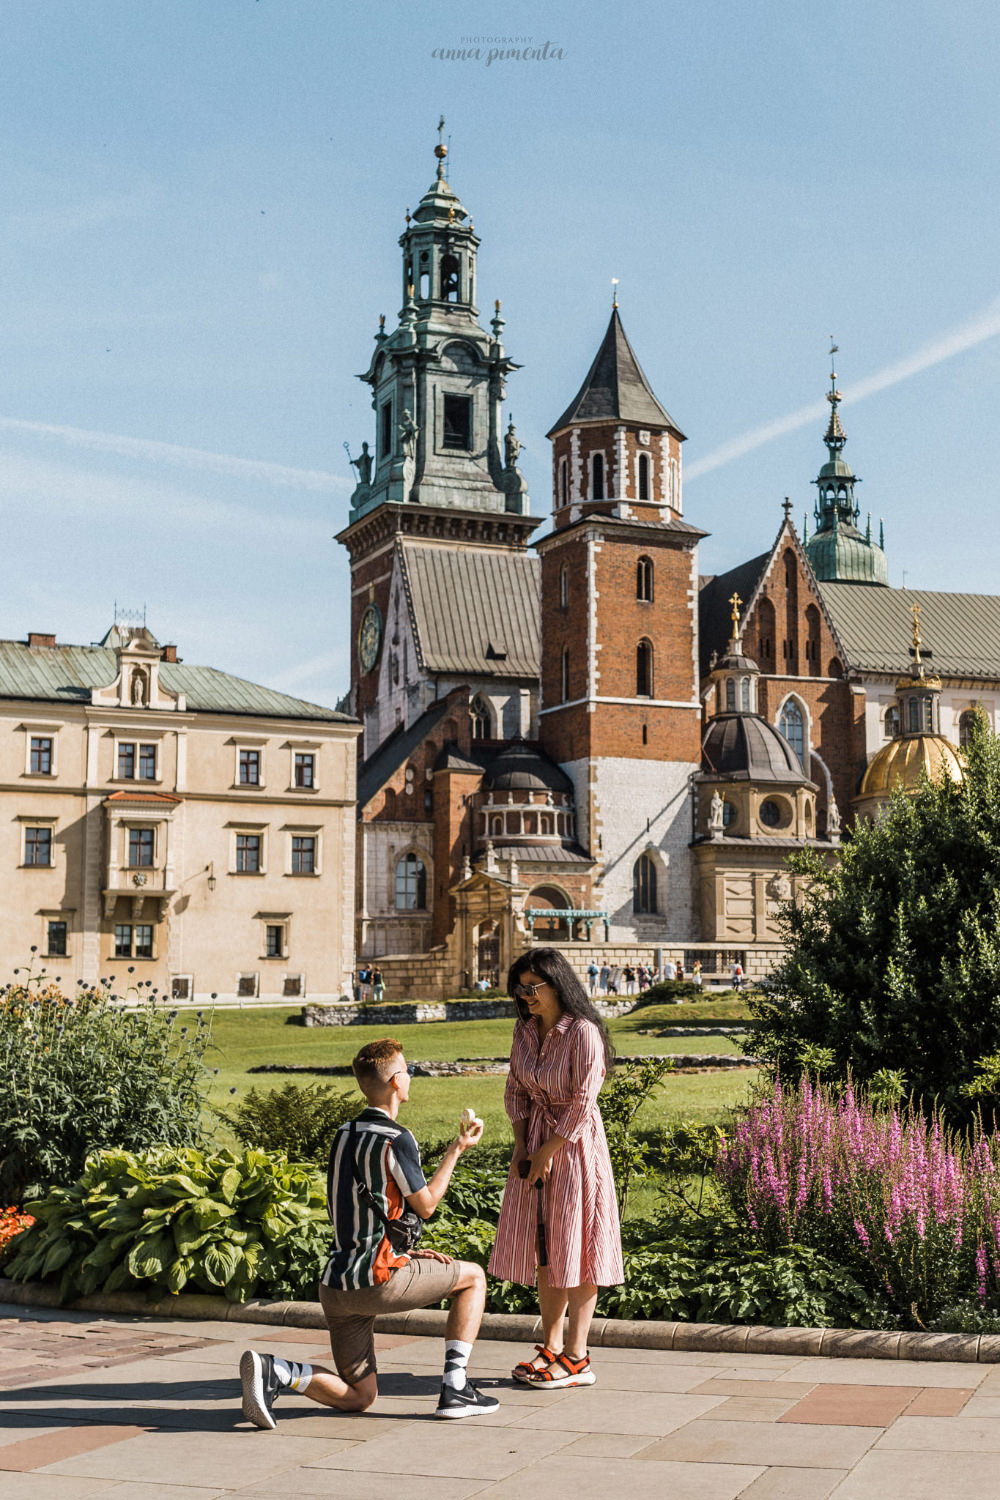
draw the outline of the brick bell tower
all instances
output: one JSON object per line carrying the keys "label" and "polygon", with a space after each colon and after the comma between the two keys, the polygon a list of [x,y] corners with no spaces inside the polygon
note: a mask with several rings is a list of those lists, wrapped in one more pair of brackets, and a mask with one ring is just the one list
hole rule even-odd
{"label": "brick bell tower", "polygon": [[697,614],[698,596],[697,543],[705,534],[682,519],[681,445],[685,437],[654,394],[624,333],[616,301],[602,345],[578,394],[548,434],[553,444],[553,531],[536,544],[541,557],[542,645],[540,735],[544,747],[574,781],[580,841],[597,863],[592,906],[608,910],[612,941],[678,941],[695,933],[691,778],[700,768],[701,721],[698,688]]}

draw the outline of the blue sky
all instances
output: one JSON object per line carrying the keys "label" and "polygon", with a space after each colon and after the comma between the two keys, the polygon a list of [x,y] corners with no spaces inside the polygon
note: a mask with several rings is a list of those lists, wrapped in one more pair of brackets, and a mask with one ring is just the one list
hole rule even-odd
{"label": "blue sky", "polygon": [[[0,71],[3,154],[0,488],[7,556],[0,636],[52,629],[65,641],[98,639],[118,606],[146,609],[150,627],[185,656],[331,704],[348,685],[347,558],[331,538],[344,523],[351,484],[343,444],[372,440],[372,412],[356,373],[367,367],[379,313],[398,314],[402,217],[432,180],[438,112],[446,114],[451,179],[482,235],[479,282],[483,316],[502,297],[508,352],[524,366],[508,385],[536,515],[549,508],[547,427],[575,394],[604,330],[615,275],[626,329],[656,392],[687,435],[685,515],[712,534],[701,548],[701,570],[716,573],[769,546],[789,494],[799,526],[821,460],[829,333],[836,334],[843,417],[862,510],[884,518],[892,583],[996,592],[993,484],[1000,368],[997,220],[997,10],[984,4],[848,2],[835,8],[709,0],[612,8],[561,3],[355,4],[305,0],[7,0]],[[551,44],[548,60],[446,59],[433,54],[491,36]]]}

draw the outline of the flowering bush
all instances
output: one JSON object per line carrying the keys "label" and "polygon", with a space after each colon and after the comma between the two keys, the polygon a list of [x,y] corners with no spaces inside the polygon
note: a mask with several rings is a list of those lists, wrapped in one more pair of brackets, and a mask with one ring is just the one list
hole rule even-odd
{"label": "flowering bush", "polygon": [[0,1201],[19,1203],[31,1192],[76,1179],[89,1152],[102,1146],[141,1149],[154,1144],[187,1145],[200,1140],[203,1085],[208,1075],[201,1059],[210,1039],[209,1023],[200,1013],[185,1025],[175,1010],[165,1011],[153,995],[141,1000],[135,991],[127,1009],[104,982],[97,988],[80,987],[70,998],[42,974],[0,989]]}
{"label": "flowering bush", "polygon": [[5,1251],[13,1239],[24,1230],[31,1226],[35,1221],[31,1215],[20,1212],[15,1206],[0,1210],[0,1263]]}
{"label": "flowering bush", "polygon": [[963,1298],[974,1296],[980,1305],[1000,1306],[1000,1138],[987,1136],[977,1121],[969,1139],[951,1133],[936,1110],[929,1119],[911,1106],[878,1107],[849,1083],[840,1093],[814,1083],[806,1075],[794,1090],[777,1083],[770,1095],[753,1106],[721,1145],[717,1160],[718,1177],[735,1211],[744,1215],[760,1245],[774,1252],[791,1244],[811,1246],[836,1258],[898,1311],[923,1324]]}

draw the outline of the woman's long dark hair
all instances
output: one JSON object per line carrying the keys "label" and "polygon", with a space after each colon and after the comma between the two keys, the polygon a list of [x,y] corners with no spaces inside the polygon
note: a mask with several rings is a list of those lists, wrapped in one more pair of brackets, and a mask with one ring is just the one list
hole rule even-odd
{"label": "woman's long dark hair", "polygon": [[593,1022],[599,1028],[604,1046],[606,1070],[609,1075],[614,1065],[615,1053],[606,1024],[587,994],[582,983],[562,953],[552,947],[541,947],[527,950],[510,967],[507,978],[508,993],[514,1000],[517,1012],[521,1020],[529,1020],[531,1014],[522,998],[514,992],[524,973],[531,971],[552,985],[556,991],[561,1009],[566,1014]]}

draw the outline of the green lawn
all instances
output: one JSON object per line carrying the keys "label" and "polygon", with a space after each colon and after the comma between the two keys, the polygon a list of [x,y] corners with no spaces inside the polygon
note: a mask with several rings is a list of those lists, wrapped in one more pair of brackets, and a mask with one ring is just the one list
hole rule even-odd
{"label": "green lawn", "polygon": [[[227,1107],[251,1087],[263,1090],[283,1084],[290,1074],[250,1074],[249,1068],[264,1063],[347,1064],[363,1044],[387,1033],[385,1027],[306,1028],[288,1023],[298,1013],[277,1008],[216,1012],[213,1021],[214,1046],[205,1060],[220,1071],[213,1079],[209,1099],[211,1106]],[[405,1121],[421,1141],[432,1141],[453,1135],[463,1108],[471,1106],[483,1117],[490,1140],[510,1140],[510,1127],[503,1109],[504,1079],[500,1076],[445,1079],[414,1078]],[[669,1076],[659,1096],[643,1112],[641,1123],[650,1126],[683,1117],[716,1120],[745,1097],[756,1071],[700,1073]],[[512,1024],[509,1020],[431,1023],[391,1028],[410,1060],[503,1057],[509,1052]],[[616,1047],[627,1054],[679,1052],[733,1052],[740,1048],[727,1037],[649,1037],[637,1035],[638,1028],[672,1024],[674,1011],[692,1012],[697,1007],[651,1007],[610,1024]],[[214,1122],[219,1144],[233,1140],[227,1126]],[[350,1077],[328,1079],[335,1088],[354,1088]],[[302,1082],[315,1081],[317,1074],[304,1074]]]}

